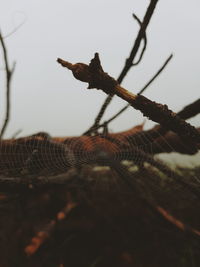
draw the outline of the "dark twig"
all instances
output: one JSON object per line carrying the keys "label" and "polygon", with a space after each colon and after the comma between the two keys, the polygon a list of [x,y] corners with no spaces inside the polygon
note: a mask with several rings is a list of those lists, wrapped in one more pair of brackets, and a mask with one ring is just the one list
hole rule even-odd
{"label": "dark twig", "polygon": [[67,193],[68,197],[67,202],[64,208],[57,213],[56,217],[55,217],[42,228],[44,229],[42,229],[36,233],[34,237],[31,239],[29,244],[25,247],[24,251],[27,256],[33,256],[37,251],[48,239],[51,235],[54,230],[55,232],[56,225],[66,219],[72,210],[78,206],[78,203],[77,203],[73,201],[70,193]]}
{"label": "dark twig", "polygon": [[72,64],[65,61],[61,59],[58,59],[58,62],[65,67],[69,68],[72,71],[75,78],[89,84],[88,89],[94,88],[103,90],[106,94],[111,95],[116,95],[123,99],[136,109],[142,111],[143,115],[158,123],[163,127],[176,133],[182,138],[189,143],[194,146],[200,142],[200,135],[198,131],[192,126],[186,122],[169,109],[166,105],[159,104],[150,100],[142,95],[137,95],[132,93],[121,87],[117,81],[106,73],[104,72],[97,52],[89,65],[87,65],[82,63]]}
{"label": "dark twig", "polygon": [[3,35],[3,39],[5,39],[9,37],[14,34],[14,33],[18,31],[18,29],[20,29],[25,23],[27,19],[28,18],[24,18],[24,20],[20,23],[18,24],[20,25],[18,25],[10,32],[4,36]]}
{"label": "dark twig", "polygon": [[200,99],[197,99],[196,101],[191,104],[187,105],[184,109],[177,113],[182,119],[186,119],[185,120],[195,116],[200,113]]}
{"label": "dark twig", "polygon": [[19,129],[15,132],[14,133],[11,138],[14,139],[22,132],[22,129]]}
{"label": "dark twig", "polygon": [[[121,83],[128,72],[132,66],[137,65],[141,60],[145,51],[146,47],[146,30],[147,28],[154,11],[158,0],[151,0],[144,17],[143,22],[142,23],[134,13],[133,16],[140,24],[140,29],[136,38],[132,49],[129,57],[126,61],[124,67],[121,72],[117,80],[119,84]],[[85,133],[89,133],[96,129],[99,124],[99,123],[105,112],[113,97],[112,95],[109,95],[104,102],[95,120],[94,125]],[[144,46],[141,54],[139,60],[135,63],[134,64],[134,60],[138,52],[142,40],[144,40]]]}
{"label": "dark twig", "polygon": [[149,81],[139,92],[138,95],[141,95],[146,89],[147,88],[148,88],[151,83],[152,85],[152,83],[161,73],[165,68],[171,59],[172,59],[173,55],[172,53],[167,59],[162,66],[157,72]]}
{"label": "dark twig", "polygon": [[[170,141],[166,142],[162,143],[162,146],[159,145],[159,142],[154,142],[156,139],[164,135],[167,131],[167,129],[165,129],[160,126],[160,127],[157,126],[150,130],[137,133],[136,134],[133,141],[137,142],[138,146],[140,146],[140,141],[144,138],[146,138],[145,150],[150,152],[151,151],[153,152],[160,153],[164,151],[167,152],[171,151],[171,146],[168,145],[168,142],[172,142],[173,143],[173,147],[177,147],[176,148],[179,153],[183,153],[194,154],[198,151],[198,148],[193,148],[195,147],[190,146],[190,144],[181,142],[181,141],[176,135],[172,135],[170,139]],[[195,116],[200,113],[200,99],[199,99],[185,107],[180,111],[177,114],[180,118],[186,120]],[[100,125],[99,126],[98,128],[106,126],[113,120],[117,117],[125,110],[132,105],[128,104],[126,106],[107,121]],[[165,138],[166,140],[166,135]]]}
{"label": "dark twig", "polygon": [[[143,36],[144,44],[144,45],[138,60],[136,61],[138,62],[133,63],[133,66],[135,66],[139,64],[140,63],[142,59],[147,46],[147,39],[146,32],[144,32],[144,38]],[[140,27],[142,27],[142,23],[139,18],[138,18],[136,14],[133,14],[133,18],[139,23]]]}
{"label": "dark twig", "polygon": [[136,56],[142,40],[145,38],[146,29],[147,29],[149,23],[154,11],[157,4],[158,0],[152,0],[149,5],[148,7],[139,31],[135,41],[131,52],[129,57],[126,61],[126,63],[122,71],[117,80],[119,84],[120,83],[121,83],[124,78],[129,70],[133,65],[134,60]]}
{"label": "dark twig", "polygon": [[130,105],[128,104],[126,105],[119,111],[109,119],[106,121],[101,125],[99,125],[99,129],[101,127],[105,127],[105,125],[107,125],[112,121],[114,120],[127,109]]}
{"label": "dark twig", "polygon": [[[101,111],[100,111],[95,119],[94,125],[87,130],[87,131],[82,134],[85,135],[89,135],[94,132],[98,130],[98,129],[102,127],[106,127],[106,126],[109,122],[104,123],[101,125],[99,125],[99,123],[107,107],[112,99],[112,96],[108,96],[105,101],[101,108]],[[144,45],[139,58],[138,61],[132,64],[134,66],[138,65],[141,61],[145,51],[146,50],[147,42],[146,32],[144,32],[144,38],[143,36],[144,44]],[[142,23],[139,18],[138,18],[136,14],[133,14],[133,17],[139,24],[141,28]],[[114,118],[111,119],[111,121],[115,119],[115,116],[118,117],[121,113],[127,109],[128,108],[123,108],[120,112],[120,114],[117,113],[114,117]]]}
{"label": "dark twig", "polygon": [[13,72],[14,72],[15,66],[15,62],[13,65],[12,69],[9,68],[9,66],[7,54],[7,50],[2,36],[0,31],[0,42],[3,50],[3,54],[5,66],[6,74],[6,113],[4,123],[1,130],[0,134],[0,138],[1,140],[3,136],[7,127],[10,117],[10,84]]}
{"label": "dark twig", "polygon": [[100,128],[104,127],[105,124],[101,125],[99,125],[99,123],[107,107],[112,99],[112,96],[109,95],[106,99],[101,108],[101,111],[100,111],[95,119],[95,121],[93,125],[86,131],[82,134],[85,135],[89,135],[94,132],[98,130]]}
{"label": "dark twig", "polygon": [[[146,84],[139,92],[138,95],[141,95],[152,83],[161,73],[165,68],[171,59],[172,59],[173,55],[174,54],[171,54],[160,68],[156,73]],[[105,124],[107,124],[114,120],[115,119],[127,109],[130,105],[131,104],[128,104],[125,106],[111,118],[103,124],[107,123]]]}
{"label": "dark twig", "polygon": [[[135,142],[137,142],[139,147],[140,143],[140,139],[141,140],[146,137],[146,145],[146,150],[150,149],[150,151],[153,151],[154,149],[159,153],[163,152],[164,143],[160,146],[155,142],[154,141],[162,135],[164,135],[167,131],[167,130],[161,127],[156,126],[156,127],[150,130],[137,133],[135,136]],[[180,117],[180,118],[186,120],[195,116],[200,113],[200,99],[199,99],[194,102],[188,105],[176,114]],[[180,151],[184,151],[186,153],[192,154],[196,153],[199,149],[195,149],[189,145],[182,143],[180,139],[178,139],[175,135],[170,138],[173,143],[173,147],[175,147],[180,148],[179,153],[183,153]],[[129,107],[132,105],[128,104],[127,103],[121,110],[108,120],[103,123],[103,124],[99,125],[97,129],[107,126],[107,125],[121,114]],[[165,146],[166,152],[171,150],[166,141]],[[182,144],[181,146],[179,145]]]}
{"label": "dark twig", "polygon": [[[95,127],[95,125],[83,134],[85,135],[89,135],[92,131],[97,130],[108,125],[110,122],[114,120],[120,115],[127,109],[130,107],[130,104],[128,104],[126,105],[114,115],[109,119],[102,124]],[[173,55],[171,54],[164,63],[155,74],[146,84],[139,92],[138,95],[142,94],[153,82],[161,73],[163,71],[170,61],[172,59]]]}

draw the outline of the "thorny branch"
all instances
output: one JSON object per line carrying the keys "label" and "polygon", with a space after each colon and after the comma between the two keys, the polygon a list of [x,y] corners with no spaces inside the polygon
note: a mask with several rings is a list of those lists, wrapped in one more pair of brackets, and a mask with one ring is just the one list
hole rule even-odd
{"label": "thorny branch", "polygon": [[15,63],[14,63],[12,68],[10,69],[8,61],[7,52],[6,46],[5,45],[4,40],[2,36],[1,31],[0,32],[0,42],[2,47],[4,60],[5,65],[6,77],[6,113],[4,123],[0,132],[0,138],[1,140],[3,136],[7,127],[10,117],[10,86],[12,75],[14,71],[15,67]]}
{"label": "thorny branch", "polygon": [[[143,22],[142,23],[134,13],[133,16],[140,24],[140,29],[136,38],[132,49],[130,54],[125,63],[124,67],[121,72],[117,80],[119,84],[121,83],[128,72],[132,66],[137,65],[141,60],[145,51],[147,42],[146,37],[146,30],[150,21],[157,4],[158,0],[151,0],[144,17]],[[106,99],[99,112],[95,120],[94,125],[88,130],[92,131],[97,128],[98,125],[105,112],[113,97],[112,95],[109,95]],[[138,61],[134,64],[134,60],[138,52],[142,40],[144,40],[144,46]]]}

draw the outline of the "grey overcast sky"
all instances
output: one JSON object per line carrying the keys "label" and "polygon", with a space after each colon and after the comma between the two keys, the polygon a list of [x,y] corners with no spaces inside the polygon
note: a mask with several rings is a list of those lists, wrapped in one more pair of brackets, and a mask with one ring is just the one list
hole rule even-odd
{"label": "grey overcast sky", "polygon": [[[102,64],[106,72],[115,77],[118,76],[131,49],[139,27],[132,17],[133,11],[142,19],[149,3],[149,0],[52,0],[0,0],[0,27],[4,36],[8,34],[24,20],[26,21],[17,31],[5,40],[7,46],[10,65],[15,60],[17,64],[12,83],[12,107],[11,120],[5,136],[9,137],[19,129],[23,129],[22,136],[34,133],[38,131],[45,131],[55,136],[79,135],[90,126],[106,95],[102,92],[95,90],[84,90],[87,85],[74,79],[71,73],[57,64],[56,59],[60,57],[72,62],[89,62],[95,52],[99,52]],[[143,61],[137,68],[133,68],[129,73],[123,83],[126,88],[134,92],[138,92],[142,86],[146,83],[163,63],[172,52],[174,57],[164,72],[148,89],[144,95],[155,101],[166,104],[175,111],[179,111],[182,107],[198,98],[200,90],[200,55],[199,51],[200,43],[200,0],[160,0],[147,32],[148,38],[148,46]],[[143,121],[143,116],[137,111],[130,109],[110,125],[111,131],[117,131],[127,129]],[[3,64],[1,50],[0,73],[0,118],[1,124],[4,116],[4,104],[5,96]],[[106,119],[124,105],[123,100],[115,98],[105,115]],[[200,116],[190,120],[193,125],[200,126]],[[148,121],[147,127],[151,125]]]}

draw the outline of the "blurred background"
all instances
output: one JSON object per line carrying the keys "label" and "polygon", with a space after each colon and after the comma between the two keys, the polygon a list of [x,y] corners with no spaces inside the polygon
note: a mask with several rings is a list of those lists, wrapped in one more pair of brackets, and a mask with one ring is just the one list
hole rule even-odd
{"label": "blurred background", "polygon": [[[71,73],[59,65],[56,61],[58,56],[73,63],[80,62],[89,63],[95,52],[99,52],[104,70],[113,76],[117,78],[132,47],[139,28],[132,16],[133,11],[142,20],[149,2],[148,0],[127,0],[123,1],[115,0],[62,0],[58,1],[20,0],[0,0],[0,27],[2,34],[5,38],[10,65],[16,60],[16,67],[12,82],[11,119],[4,137],[10,138],[17,130],[22,129],[20,137],[41,131],[45,131],[54,136],[61,136],[80,135],[91,126],[106,96],[102,91],[84,89],[88,86],[74,79]],[[200,2],[196,0],[187,1],[177,0],[160,0],[147,31],[148,43],[147,49],[142,62],[131,70],[122,84],[129,90],[137,93],[143,86],[155,73],[170,54],[174,54],[173,59],[159,78],[145,91],[144,95],[155,101],[168,105],[170,109],[177,111],[199,97],[200,87],[200,55],[199,51],[200,43],[199,27],[200,23]],[[130,109],[109,125],[112,132],[124,130],[142,122],[144,118],[140,112]],[[3,122],[5,111],[5,75],[2,54],[1,50],[0,59],[0,122]],[[122,100],[115,97],[108,109],[104,118],[108,118],[126,104]],[[199,115],[190,121],[194,126],[199,126]],[[151,127],[154,123],[147,121],[145,127]],[[9,34],[21,24],[22,24],[16,32]]]}

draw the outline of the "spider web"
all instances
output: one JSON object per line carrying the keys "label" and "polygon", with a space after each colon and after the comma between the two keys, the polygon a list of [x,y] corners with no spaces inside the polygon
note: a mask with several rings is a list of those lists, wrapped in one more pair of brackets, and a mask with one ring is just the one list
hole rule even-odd
{"label": "spider web", "polygon": [[[128,132],[124,132],[116,134],[101,134],[93,136],[89,136],[58,138],[52,138],[47,134],[42,132],[25,138],[19,138],[15,140],[6,140],[1,143],[0,149],[1,153],[0,162],[0,166],[1,176],[8,176],[8,181],[10,176],[23,177],[28,180],[31,176],[31,183],[37,182],[37,177],[44,177],[50,181],[52,177],[61,173],[67,179],[72,177],[73,183],[77,186],[82,186],[83,182],[92,184],[93,190],[96,192],[115,191],[122,195],[130,191],[129,186],[124,186],[124,180],[129,179],[128,184],[137,189],[137,193],[145,198],[152,199],[169,210],[178,212],[181,219],[188,220],[184,215],[185,209],[181,212],[181,206],[196,210],[199,202],[200,182],[199,171],[198,167],[189,170],[179,167],[175,170],[159,159],[155,152],[155,144],[158,151],[177,151],[166,137],[160,133],[159,129],[153,129],[156,138],[152,138],[152,131],[143,131],[142,126],[134,128]],[[193,218],[194,223],[198,228],[199,219]],[[187,144],[181,142],[183,150],[187,150]],[[155,142],[159,138],[160,142]]]}
{"label": "spider web", "polygon": [[[11,171],[19,175],[23,169],[29,168],[31,164],[35,167],[36,173],[40,174],[40,171],[45,170],[49,173],[54,174],[54,172],[65,172],[72,167],[79,167],[85,164],[89,164],[99,160],[97,158],[102,156],[97,153],[108,153],[113,161],[131,160],[136,166],[140,166],[144,162],[153,161],[155,155],[161,152],[175,151],[178,149],[173,147],[165,136],[163,135],[155,128],[152,130],[155,132],[156,138],[152,138],[151,131],[144,131],[135,127],[133,133],[124,132],[116,134],[101,134],[94,136],[68,137],[62,138],[51,138],[48,134],[41,132],[25,138],[6,140],[0,143],[1,153],[1,169],[7,172]],[[184,152],[189,148],[187,144],[181,141],[181,144]],[[155,142],[158,138],[162,142]],[[147,154],[149,161],[144,155]],[[7,165],[10,169],[5,169]],[[156,148],[157,152],[155,152],[155,144]]]}
{"label": "spider web", "polygon": [[[137,170],[146,163],[154,167],[160,169],[154,163],[162,161],[154,158],[155,152],[155,144],[158,151],[176,151],[172,144],[170,144],[165,136],[159,133],[159,130],[153,129],[157,137],[157,138],[153,141],[150,131],[137,130],[136,128],[132,135],[125,132],[107,135],[100,134],[97,136],[87,136],[67,138],[51,138],[45,133],[39,133],[26,138],[21,138],[14,140],[6,141],[1,143],[1,168],[4,173],[11,173],[19,175],[26,173],[26,175],[33,174],[42,175],[46,173],[51,174],[66,172],[71,168],[77,168],[84,167],[84,165],[98,165],[109,166],[109,158],[116,162],[122,162],[126,164],[125,160],[131,161],[128,164],[134,165]],[[183,150],[187,150],[187,144],[181,142]],[[197,183],[199,183],[199,177],[194,176]],[[159,143],[155,141],[158,138],[163,141]],[[168,168],[163,161],[163,167]]]}

